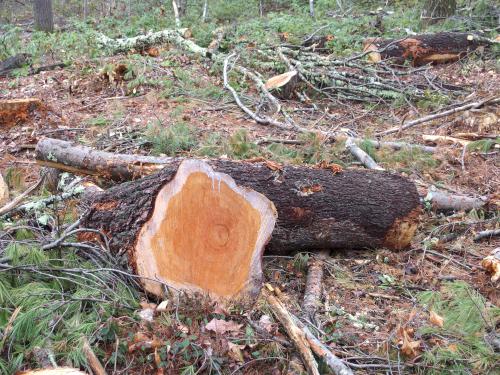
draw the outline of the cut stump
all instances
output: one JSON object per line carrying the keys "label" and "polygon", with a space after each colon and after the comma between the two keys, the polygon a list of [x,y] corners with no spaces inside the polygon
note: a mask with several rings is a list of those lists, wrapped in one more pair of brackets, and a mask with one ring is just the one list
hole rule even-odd
{"label": "cut stump", "polygon": [[216,298],[236,298],[255,297],[260,290],[262,282],[262,269],[261,260],[265,245],[269,240],[276,221],[277,215],[274,205],[265,196],[250,189],[238,186],[229,175],[215,172],[207,163],[199,160],[185,160],[180,165],[174,178],[163,186],[156,197],[151,217],[142,227],[139,233],[133,254],[129,254],[132,264],[138,275],[143,277],[143,284],[146,291],[159,296],[164,295],[164,284],[179,290],[207,293]]}
{"label": "cut stump", "polygon": [[32,98],[27,98],[23,99],[14,99],[0,100],[0,126],[12,126],[25,121],[31,116],[33,112],[41,106],[41,103],[40,99]]}

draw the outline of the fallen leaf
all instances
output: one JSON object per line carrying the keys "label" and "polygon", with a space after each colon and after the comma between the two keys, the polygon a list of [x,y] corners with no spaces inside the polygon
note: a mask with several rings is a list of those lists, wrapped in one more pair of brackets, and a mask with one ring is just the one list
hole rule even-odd
{"label": "fallen leaf", "polygon": [[225,309],[223,305],[217,304],[216,305],[213,312],[215,314],[228,315],[228,313],[226,309]]}
{"label": "fallen leaf", "polygon": [[500,246],[491,251],[490,255],[489,255],[482,260],[481,265],[488,273],[492,274],[491,279],[492,282],[497,282],[500,278]]}
{"label": "fallen leaf", "polygon": [[163,300],[156,308],[156,312],[160,312],[159,313],[163,312],[168,311],[168,305],[169,301],[167,300]]}
{"label": "fallen leaf", "polygon": [[443,317],[442,317],[432,310],[431,309],[430,314],[429,321],[433,324],[441,328],[443,327],[444,320]]}
{"label": "fallen leaf", "polygon": [[271,319],[269,315],[262,315],[259,321],[259,325],[261,328],[269,333],[273,330],[273,324]]}
{"label": "fallen leaf", "polygon": [[205,327],[205,329],[209,331],[212,331],[218,334],[223,334],[227,332],[236,332],[240,330],[243,325],[237,323],[233,321],[226,321],[221,319],[217,319],[213,318]]}
{"label": "fallen leaf", "polygon": [[295,71],[290,71],[273,77],[266,81],[265,86],[265,88],[269,90],[281,87],[287,84],[297,73],[297,71],[293,70]]}
{"label": "fallen leaf", "polygon": [[244,360],[243,355],[241,350],[246,346],[242,345],[238,345],[231,342],[228,342],[228,348],[229,348],[228,352],[228,356],[237,362],[241,363],[245,361]]}
{"label": "fallen leaf", "polygon": [[280,164],[276,162],[268,160],[266,160],[265,163],[267,167],[271,170],[275,171],[277,170],[281,171],[283,168],[284,167]]}
{"label": "fallen leaf", "polygon": [[154,310],[151,308],[145,308],[147,309],[140,310],[138,313],[138,314],[142,321],[143,320],[148,322],[152,322],[154,317]]}
{"label": "fallen leaf", "polygon": [[419,349],[421,344],[421,340],[412,340],[413,330],[408,328],[400,327],[398,334],[401,339],[398,344],[399,344],[402,353],[410,358],[414,358],[419,355]]}
{"label": "fallen leaf", "polygon": [[153,338],[152,340],[141,341],[134,343],[130,344],[128,347],[128,352],[131,353],[137,350],[149,351],[150,350],[155,350],[163,345],[163,343],[159,340],[157,338]]}

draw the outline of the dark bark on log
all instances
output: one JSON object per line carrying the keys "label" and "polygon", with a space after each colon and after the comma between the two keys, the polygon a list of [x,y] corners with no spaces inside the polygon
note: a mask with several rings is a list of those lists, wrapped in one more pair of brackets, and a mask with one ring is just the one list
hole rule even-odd
{"label": "dark bark on log", "polygon": [[[265,195],[275,204],[278,212],[278,220],[271,240],[266,249],[269,253],[288,254],[296,251],[343,248],[371,248],[383,246],[393,249],[400,249],[408,246],[413,236],[420,212],[419,196],[413,183],[405,178],[385,171],[347,170],[335,174],[329,169],[319,169],[301,166],[285,166],[279,171],[272,170],[264,163],[254,163],[225,160],[209,160],[209,164],[217,171],[231,175],[238,185],[248,187]],[[120,181],[141,177],[162,169],[157,173],[137,181],[122,184],[94,197],[90,209],[83,222],[84,226],[103,230],[109,236],[112,250],[132,249],[139,230],[151,215],[156,195],[161,188],[173,178],[182,159],[148,157],[136,155],[122,155],[103,152],[63,141],[43,138],[36,147],[37,162],[43,165],[76,173],[104,176]]]}
{"label": "dark bark on log", "polygon": [[[385,246],[394,249],[406,247],[412,238],[420,211],[418,195],[412,183],[400,177],[383,172],[346,171],[334,176],[331,171],[292,167],[286,167],[281,174],[270,170],[265,165],[216,160],[208,162],[215,169],[231,175],[239,185],[246,186],[267,196],[278,209],[278,221],[267,251],[276,254],[289,254],[297,251],[338,248],[357,248]],[[86,227],[99,229],[110,236],[110,247],[115,251],[132,249],[140,229],[149,218],[153,209],[154,199],[160,188],[172,179],[180,162],[176,161],[156,174],[137,181],[119,185],[95,197],[82,225]],[[312,183],[322,186],[323,190],[308,196],[301,196],[300,189]]]}
{"label": "dark bark on log", "polygon": [[414,66],[418,66],[430,63],[442,63],[455,61],[463,57],[468,53],[475,50],[481,46],[487,47],[492,45],[492,42],[486,38],[470,33],[441,32],[441,33],[417,35],[399,39],[391,39],[369,38],[364,41],[364,51],[371,51],[369,57],[373,62],[377,62],[388,59],[397,64],[402,64],[406,60],[411,60]]}
{"label": "dark bark on log", "polygon": [[23,66],[31,63],[31,55],[26,53],[21,53],[10,57],[0,62],[0,77],[6,76],[11,73],[14,69],[18,69],[23,67]]}

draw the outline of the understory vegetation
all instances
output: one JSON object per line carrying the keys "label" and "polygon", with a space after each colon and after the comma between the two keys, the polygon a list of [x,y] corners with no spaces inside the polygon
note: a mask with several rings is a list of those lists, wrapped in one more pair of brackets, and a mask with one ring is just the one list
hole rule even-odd
{"label": "understory vegetation", "polygon": [[[314,34],[330,35],[320,55],[343,59],[346,69],[369,71],[376,78],[388,72],[374,65],[362,65],[363,41],[369,37],[398,38],[426,32],[473,31],[498,42],[489,50],[478,50],[448,68],[440,66],[413,67],[408,61],[400,66],[406,73],[390,70],[401,87],[383,97],[375,94],[366,101],[327,94],[302,81],[297,91],[288,97],[284,88],[269,89],[280,101],[285,126],[291,126],[290,115],[308,131],[283,130],[257,121],[240,110],[243,105],[252,106],[262,117],[273,110],[249,73],[230,65],[226,83],[222,59],[210,61],[169,44],[115,55],[95,42],[98,34],[120,39],[176,27],[170,1],[90,1],[84,18],[81,1],[54,1],[56,32],[48,33],[33,30],[31,7],[21,1],[0,1],[0,61],[21,53],[30,54],[29,63],[0,78],[0,99],[37,96],[48,103],[30,124],[19,121],[0,136],[0,170],[12,197],[17,197],[50,173],[36,164],[34,152],[35,142],[45,136],[69,140],[107,152],[173,157],[216,158],[265,163],[273,172],[288,164],[330,169],[335,172],[364,166],[345,146],[350,138],[386,172],[398,173],[416,182],[424,209],[411,248],[392,253],[384,247],[374,250],[340,250],[324,263],[325,283],[317,320],[306,322],[327,347],[360,374],[498,374],[500,313],[498,287],[480,266],[482,259],[500,244],[492,235],[483,242],[475,237],[478,232],[500,228],[498,190],[499,102],[435,121],[424,133],[404,133],[403,125],[412,119],[457,107],[458,97],[466,103],[488,97],[498,101],[499,43],[499,5],[487,0],[458,0],[456,15],[428,26],[420,18],[424,1],[410,0],[373,1],[315,0],[315,17],[311,17],[307,0],[208,0],[208,14],[202,18],[204,2],[189,0],[180,21],[193,34],[187,39],[208,48],[219,28],[226,30],[218,51],[245,63],[262,81],[290,70],[285,58],[278,62],[269,58],[280,45],[298,46]],[[107,235],[77,229],[74,225],[88,201],[81,184],[90,182],[106,189],[115,184],[102,176],[78,177],[61,172],[51,188],[45,180],[13,209],[0,216],[0,375],[40,367],[40,355],[54,365],[91,370],[84,346],[89,344],[109,374],[305,374],[293,346],[266,301],[260,298],[251,310],[237,303],[224,306],[198,295],[169,294],[162,311],[154,310],[162,301],[145,294],[127,262],[125,254],[111,255]],[[293,313],[299,311],[313,248],[292,256],[264,256],[265,281],[276,286]],[[436,210],[420,190],[432,188],[488,199],[488,203],[468,211]],[[406,96],[407,73],[426,69],[436,69],[415,84],[420,95]],[[221,334],[205,328],[213,318],[232,322],[238,328]],[[379,132],[394,126],[402,147],[372,141],[382,139]],[[66,67],[36,75],[31,67],[62,63]],[[431,151],[423,149],[424,135],[438,135],[446,138],[428,143]],[[237,106],[228,86],[239,93],[242,104]],[[326,363],[318,359],[321,374],[331,373]],[[456,142],[456,133],[466,134],[465,142]],[[451,82],[445,90],[434,89],[443,82]],[[153,308],[151,320],[142,315]],[[296,54],[307,57],[308,50]]]}

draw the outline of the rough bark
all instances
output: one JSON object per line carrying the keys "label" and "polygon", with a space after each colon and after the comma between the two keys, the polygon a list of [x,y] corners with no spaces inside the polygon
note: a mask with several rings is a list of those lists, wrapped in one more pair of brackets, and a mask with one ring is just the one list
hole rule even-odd
{"label": "rough bark", "polygon": [[54,28],[53,15],[52,4],[52,0],[34,0],[33,2],[34,8],[35,28],[40,31],[49,32],[53,32]]}
{"label": "rough bark", "polygon": [[[384,246],[393,249],[400,249],[408,246],[415,231],[420,211],[419,197],[414,183],[398,175],[382,171],[346,170],[336,174],[330,169],[320,169],[302,166],[284,166],[278,171],[266,164],[224,160],[211,160],[207,163],[217,171],[231,175],[238,185],[248,187],[263,194],[275,204],[278,212],[278,221],[272,238],[267,248],[269,252],[285,254],[306,250],[345,248],[370,248]],[[68,142],[51,139],[42,139],[36,147],[37,162],[42,165],[75,173],[105,176],[120,181],[157,173],[137,181],[119,185],[95,197],[94,203],[85,220],[87,226],[102,229],[110,235],[111,247],[117,251],[132,248],[138,232],[149,217],[154,206],[154,200],[162,186],[173,178],[182,159],[149,157],[134,155],[121,155],[97,151]]]}
{"label": "rough bark", "polygon": [[315,323],[315,315],[321,303],[323,273],[324,261],[329,257],[328,251],[322,251],[317,255],[312,258],[309,263],[303,302],[302,305],[302,309],[305,317]]}
{"label": "rough bark", "polygon": [[152,46],[164,43],[172,43],[202,56],[206,56],[207,52],[207,49],[200,47],[190,40],[186,39],[190,34],[189,29],[183,29],[171,30],[168,29],[156,32],[150,32],[144,35],[130,38],[112,39],[102,34],[98,34],[96,38],[99,45],[110,50],[113,53],[127,52],[131,50],[144,50]]}
{"label": "rough bark", "polygon": [[[330,170],[317,170],[300,167],[286,167],[280,172],[270,170],[265,164],[246,163],[214,160],[209,162],[214,169],[231,175],[239,185],[246,186],[267,196],[277,207],[279,220],[267,249],[270,253],[287,254],[295,251],[338,248],[358,248],[384,246],[394,249],[404,248],[408,245],[414,233],[419,212],[419,199],[413,184],[401,177],[381,172],[345,171],[335,176]],[[119,185],[96,197],[85,221],[85,226],[101,229],[110,235],[111,246],[115,251],[133,248],[138,233],[153,211],[154,200],[160,188],[174,177],[180,161],[173,161],[159,173],[134,182]]]}
{"label": "rough bark", "polygon": [[382,60],[389,60],[394,63],[401,64],[406,60],[411,60],[414,66],[424,65],[428,63],[444,63],[458,60],[481,46],[487,47],[492,45],[491,41],[480,36],[470,33],[446,32],[417,35],[399,39],[391,39],[369,38],[364,41],[364,51],[369,52],[369,59],[374,62],[379,62]]}
{"label": "rough bark", "polygon": [[0,77],[5,76],[11,73],[15,69],[21,68],[26,65],[31,63],[31,55],[26,53],[21,53],[10,57],[0,62]]}

